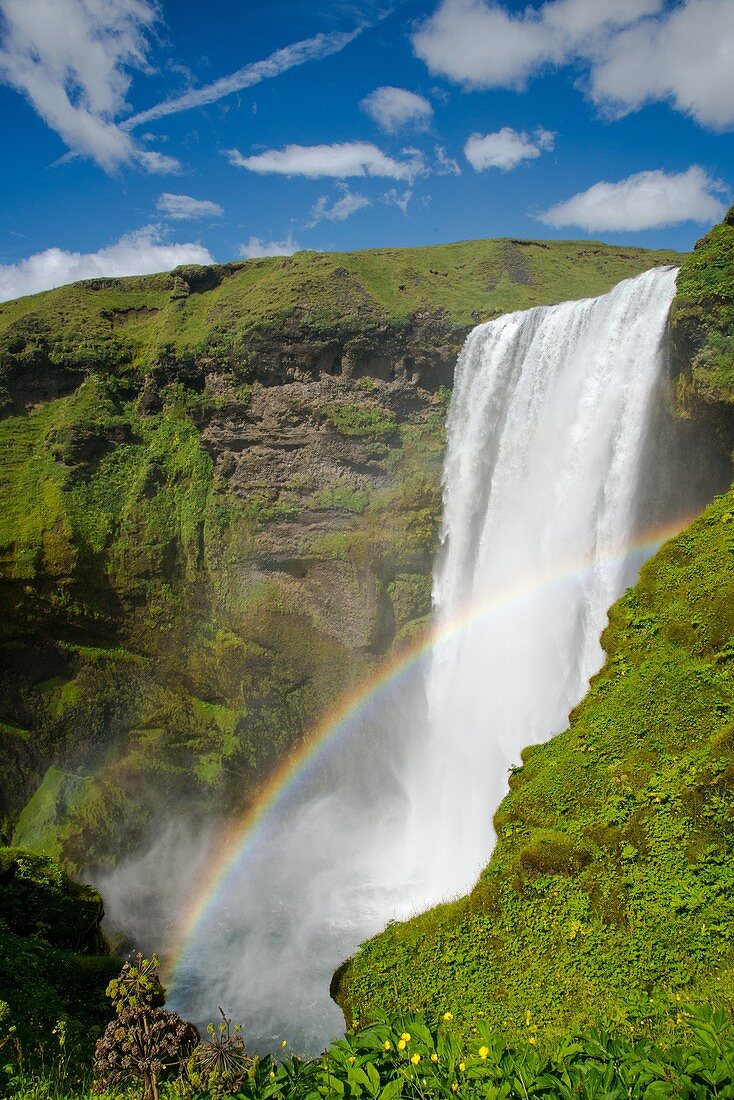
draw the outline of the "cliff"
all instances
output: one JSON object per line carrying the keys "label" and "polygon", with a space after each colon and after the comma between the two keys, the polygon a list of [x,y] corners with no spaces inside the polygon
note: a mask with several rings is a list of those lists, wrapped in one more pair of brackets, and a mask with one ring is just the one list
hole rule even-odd
{"label": "cliff", "polygon": [[240,811],[273,767],[343,689],[420,626],[430,607],[430,573],[439,513],[443,421],[455,357],[470,325],[509,309],[604,292],[622,278],[681,257],[587,243],[502,241],[337,255],[305,254],[139,278],[94,280],[0,306],[0,658],[0,822],[5,838],[61,859],[69,869],[112,866],[119,854],[156,830],[161,808],[175,803],[189,816]]}

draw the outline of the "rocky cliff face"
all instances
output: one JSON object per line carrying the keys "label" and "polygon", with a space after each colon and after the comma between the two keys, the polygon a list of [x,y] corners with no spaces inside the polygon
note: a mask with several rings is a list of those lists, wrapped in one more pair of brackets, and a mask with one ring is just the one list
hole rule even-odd
{"label": "rocky cliff face", "polygon": [[569,243],[499,241],[347,256],[308,255],[128,280],[99,280],[0,306],[0,454],[0,656],[0,812],[6,837],[63,859],[71,868],[109,866],[123,850],[159,829],[162,806],[195,817],[243,808],[271,769],[347,686],[421,627],[430,608],[430,574],[438,527],[444,414],[456,355],[473,321],[513,308],[605,291],[619,279],[676,256]]}

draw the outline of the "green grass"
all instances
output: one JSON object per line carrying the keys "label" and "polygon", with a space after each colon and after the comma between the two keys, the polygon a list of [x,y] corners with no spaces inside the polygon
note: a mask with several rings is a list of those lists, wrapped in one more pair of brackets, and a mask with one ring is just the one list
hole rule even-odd
{"label": "green grass", "polygon": [[681,253],[619,247],[593,242],[515,242],[507,240],[483,240],[413,249],[379,249],[353,253],[297,253],[290,257],[261,259],[209,268],[182,268],[171,274],[87,281],[0,305],[0,371],[11,379],[41,355],[53,365],[82,373],[89,369],[106,369],[124,380],[131,370],[165,368],[174,359],[195,359],[200,354],[257,376],[257,362],[248,343],[249,333],[281,328],[286,318],[297,318],[306,329],[352,332],[371,329],[386,323],[404,325],[415,316],[443,314],[450,325],[469,328],[476,313],[484,320],[504,311],[603,293],[620,280],[657,264],[681,262]]}

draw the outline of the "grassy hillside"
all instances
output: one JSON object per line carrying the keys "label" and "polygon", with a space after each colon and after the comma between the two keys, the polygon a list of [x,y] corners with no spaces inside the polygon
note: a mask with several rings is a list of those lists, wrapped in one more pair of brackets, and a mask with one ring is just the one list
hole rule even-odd
{"label": "grassy hillside", "polygon": [[[717,499],[687,531],[665,545],[643,569],[639,582],[612,609],[603,640],[608,659],[562,735],[523,752],[523,766],[510,774],[510,791],[494,818],[498,845],[471,895],[390,928],[363,946],[338,979],[337,998],[348,1014],[366,1018],[374,1009],[453,1011],[460,1032],[467,1035],[478,1012],[511,1036],[557,1037],[568,1029],[615,1017],[633,1025],[653,1019],[674,1028],[670,1005],[700,999],[731,1009],[734,1003],[734,488]],[[732,341],[734,327],[734,217],[708,235],[683,264],[673,316],[673,339],[679,355],[689,353],[680,382],[681,413],[728,405],[734,400]],[[731,419],[719,418],[723,439],[732,440]]]}
{"label": "grassy hillside", "polygon": [[308,253],[141,278],[95,280],[0,305],[0,776],[0,816],[0,833],[74,866],[113,864],[118,854],[156,832],[164,806],[174,802],[193,815],[240,810],[273,767],[342,689],[421,623],[430,606],[430,569],[439,514],[443,420],[455,354],[474,317],[607,290],[620,279],[678,256],[585,243],[504,241],[336,255]]}
{"label": "grassy hillside", "polygon": [[247,359],[246,339],[255,329],[281,327],[285,321],[312,329],[367,329],[379,325],[402,325],[421,313],[445,314],[452,325],[463,328],[504,311],[603,293],[620,280],[655,265],[681,262],[680,253],[616,247],[593,242],[558,242],[486,240],[412,249],[384,249],[339,254],[300,252],[290,257],[262,259],[204,268],[189,267],[156,276],[93,280],[0,305],[0,336],[4,367],[15,357],[30,363],[34,354],[46,354],[52,364],[97,371],[153,363],[162,347],[176,356],[211,356],[218,360]]}

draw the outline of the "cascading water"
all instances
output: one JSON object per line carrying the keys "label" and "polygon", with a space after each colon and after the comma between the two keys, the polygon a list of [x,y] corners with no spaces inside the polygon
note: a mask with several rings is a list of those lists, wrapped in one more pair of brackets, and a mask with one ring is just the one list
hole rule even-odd
{"label": "cascading water", "polygon": [[[511,314],[473,330],[458,362],[448,425],[448,445],[444,473],[443,551],[434,573],[434,603],[439,637],[445,623],[471,621],[436,647],[428,680],[429,724],[422,750],[423,766],[411,787],[410,858],[425,903],[471,887],[491,848],[491,816],[505,791],[508,768],[519,761],[520,749],[560,731],[603,659],[600,638],[609,606],[633,579],[641,559],[630,551],[642,520],[637,505],[646,435],[664,358],[662,341],[675,288],[676,269],[663,269],[628,280],[603,297]],[[473,610],[485,607],[492,611],[471,620]]]}
{"label": "cascading water", "polygon": [[[201,1019],[221,1004],[245,1023],[249,1042],[270,1049],[284,1036],[304,1050],[316,1050],[341,1030],[341,1015],[327,997],[331,973],[361,940],[398,918],[469,887],[492,849],[491,819],[522,747],[557,733],[603,659],[599,639],[608,607],[633,578],[642,558],[631,549],[642,529],[638,490],[655,396],[663,365],[662,341],[675,285],[675,269],[659,269],[625,282],[604,297],[509,315],[474,329],[459,360],[448,426],[442,550],[434,572],[437,639],[426,674],[384,686],[378,712],[371,711],[292,795],[242,861],[193,937],[177,972],[173,1002],[188,1018]],[[138,863],[131,876],[123,869],[102,885],[112,911],[122,925],[150,927],[151,906],[144,903],[137,922],[125,895],[131,881],[145,879]],[[164,849],[149,856],[153,869],[171,858]],[[154,871],[156,889],[164,877]]]}

